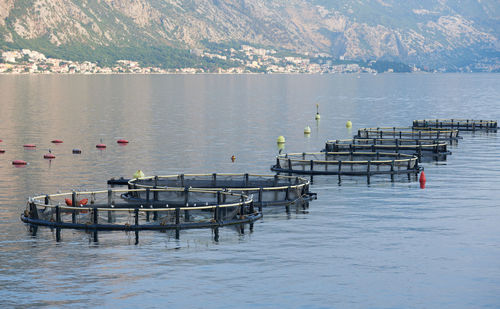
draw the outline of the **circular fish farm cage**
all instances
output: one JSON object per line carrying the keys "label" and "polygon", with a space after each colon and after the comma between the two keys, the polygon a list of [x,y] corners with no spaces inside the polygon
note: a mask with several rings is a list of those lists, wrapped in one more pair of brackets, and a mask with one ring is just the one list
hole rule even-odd
{"label": "circular fish farm cage", "polygon": [[330,140],[326,142],[324,151],[329,152],[361,151],[370,152],[395,152],[409,154],[415,154],[418,158],[427,157],[431,157],[436,160],[445,160],[447,155],[452,154],[447,149],[448,144],[442,141],[434,140],[403,139],[393,138],[381,139],[371,138],[369,139],[356,139]]}
{"label": "circular fish farm cage", "polygon": [[[169,199],[170,192],[160,190],[170,188],[180,188],[180,190],[185,190],[185,188],[196,188],[204,190],[210,190],[231,192],[243,194],[247,196],[253,197],[254,205],[260,207],[264,206],[287,205],[298,200],[310,200],[316,198],[316,194],[309,191],[310,184],[310,180],[300,177],[276,175],[238,174],[230,174],[214,173],[212,174],[184,174],[164,176],[155,176],[132,179],[128,182],[128,187],[132,191],[122,196],[131,200],[142,201],[150,199],[160,201]],[[155,194],[147,193],[156,188]],[[146,189],[144,190],[133,190],[135,189]]]}
{"label": "circular fish farm cage", "polygon": [[418,129],[455,129],[461,131],[492,131],[496,132],[498,126],[497,121],[491,120],[485,120],[463,119],[426,119],[422,120],[413,120],[413,128]]}
{"label": "circular fish farm cage", "polygon": [[384,128],[366,128],[358,130],[358,134],[354,138],[368,139],[375,138],[381,138],[379,139],[388,138],[411,139],[430,139],[440,141],[456,141],[462,137],[458,136],[459,131],[455,129],[434,129],[418,130],[411,127],[386,127]]}
{"label": "circular fish farm cage", "polygon": [[418,156],[398,153],[364,152],[321,152],[317,153],[295,153],[279,155],[276,158],[276,165],[272,166],[271,171],[294,174],[317,175],[338,175],[339,183],[341,180],[341,176],[366,176],[369,183],[371,176],[385,174],[390,175],[392,181],[394,181],[394,175],[401,174],[407,174],[409,179],[411,174],[415,174],[417,176],[421,169],[418,164]]}
{"label": "circular fish farm cage", "polygon": [[[239,225],[253,222],[261,218],[262,214],[254,209],[253,200],[248,196],[232,192],[212,191],[188,188],[165,188],[161,189],[136,189],[132,191],[147,191],[153,194],[159,191],[171,191],[170,200],[158,201],[151,200],[143,202],[124,200],[119,195],[131,191],[126,189],[66,193],[36,196],[29,199],[26,210],[21,214],[21,220],[33,226],[45,226],[56,228],[59,234],[61,228],[76,229],[91,231],[132,231],[157,230],[161,231],[176,230],[176,238],[180,237],[178,232],[185,229],[214,228],[230,225]],[[138,240],[138,232],[135,236]]]}

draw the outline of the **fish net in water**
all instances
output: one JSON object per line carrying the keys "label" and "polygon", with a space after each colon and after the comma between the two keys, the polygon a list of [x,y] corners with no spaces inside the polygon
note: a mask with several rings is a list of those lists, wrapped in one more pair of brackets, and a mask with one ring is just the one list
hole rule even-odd
{"label": "fish net in water", "polygon": [[411,127],[389,127],[385,128],[369,128],[359,129],[357,134],[355,138],[367,139],[376,138],[384,139],[387,138],[410,139],[430,139],[439,141],[446,140],[456,141],[460,138],[458,134],[459,132],[458,130],[446,129],[433,129],[418,130]]}
{"label": "fish net in water", "polygon": [[454,129],[462,131],[497,131],[498,125],[496,120],[485,120],[463,119],[426,119],[422,120],[413,120],[413,129]]}
{"label": "fish net in water", "polygon": [[279,155],[276,158],[276,164],[271,169],[277,172],[296,174],[319,175],[339,175],[339,181],[341,175],[360,176],[367,176],[369,181],[371,175],[387,174],[391,175],[391,181],[395,174],[413,174],[417,175],[421,169],[418,164],[418,158],[413,155],[398,153],[366,152],[321,152],[317,153],[295,153]]}
{"label": "fish net in water", "polygon": [[432,156],[438,159],[445,159],[447,154],[448,155],[452,153],[447,150],[447,143],[443,141],[427,140],[390,138],[384,139],[371,138],[369,139],[355,139],[333,140],[327,141],[325,145],[325,152],[332,152],[360,151],[371,152],[396,152],[408,154],[416,154],[419,158],[423,156]]}
{"label": "fish net in water", "polygon": [[[230,192],[219,192],[194,189],[152,189],[153,194],[157,190],[170,192],[169,200],[147,202],[124,200],[120,196],[130,190],[114,190],[83,192],[76,192],[38,196],[32,197],[20,219],[29,224],[64,228],[95,230],[159,230],[199,228],[206,228],[253,222],[261,217],[261,213],[255,211],[252,199],[247,196]],[[144,191],[147,189],[136,189],[136,191]]]}
{"label": "fish net in water", "polygon": [[[256,206],[284,205],[299,199],[310,199],[315,197],[314,193],[309,192],[310,180],[300,177],[296,177],[276,175],[238,174],[182,174],[176,175],[144,177],[130,180],[128,184],[130,191],[124,198],[141,201],[148,200],[162,201],[170,199],[171,192],[156,191],[156,195],[151,193],[151,189],[179,188],[184,191],[187,188],[197,188],[205,190],[224,191],[242,194],[252,197]],[[147,189],[140,191],[135,191],[132,189]],[[203,202],[201,195],[199,200]]]}

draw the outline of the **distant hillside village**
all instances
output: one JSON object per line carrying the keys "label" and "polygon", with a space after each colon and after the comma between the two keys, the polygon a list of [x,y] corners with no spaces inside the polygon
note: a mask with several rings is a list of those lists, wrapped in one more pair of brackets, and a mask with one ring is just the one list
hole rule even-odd
{"label": "distant hillside village", "polygon": [[189,52],[199,58],[213,63],[214,60],[224,65],[207,68],[202,65],[198,67],[161,68],[161,67],[142,66],[140,62],[129,60],[117,60],[113,66],[100,65],[96,62],[84,61],[74,61],[47,57],[42,53],[28,49],[4,51],[1,52],[0,73],[7,74],[49,74],[53,73],[66,74],[105,74],[122,73],[143,74],[158,73],[162,74],[173,73],[214,73],[229,74],[252,73],[304,73],[308,74],[329,73],[354,73],[409,72],[420,71],[420,69],[399,63],[380,61],[352,61],[341,58],[335,60],[328,54],[303,55],[282,53],[271,49],[258,48],[242,44],[240,49],[229,48],[213,51],[193,50]]}

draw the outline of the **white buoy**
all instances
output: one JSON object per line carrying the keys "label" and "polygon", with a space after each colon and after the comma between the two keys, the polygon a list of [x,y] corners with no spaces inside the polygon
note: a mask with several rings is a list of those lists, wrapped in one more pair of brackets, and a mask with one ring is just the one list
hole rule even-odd
{"label": "white buoy", "polygon": [[308,126],[307,125],[304,129],[304,134],[309,135],[307,134],[311,134],[311,128]]}

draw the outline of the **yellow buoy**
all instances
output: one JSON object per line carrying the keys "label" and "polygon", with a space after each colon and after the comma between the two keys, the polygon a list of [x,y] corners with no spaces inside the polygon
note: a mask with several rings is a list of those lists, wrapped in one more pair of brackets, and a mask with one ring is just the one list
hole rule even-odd
{"label": "yellow buoy", "polygon": [[145,176],[143,172],[141,170],[137,170],[133,175],[133,178],[141,178]]}
{"label": "yellow buoy", "polygon": [[308,126],[307,125],[304,129],[304,134],[308,135],[309,134],[311,133],[311,128]]}
{"label": "yellow buoy", "polygon": [[285,137],[283,136],[279,136],[277,139],[277,143],[280,144],[281,143],[285,143]]}
{"label": "yellow buoy", "polygon": [[281,153],[283,151],[285,147],[285,143],[277,143],[277,145],[279,153]]}
{"label": "yellow buoy", "polygon": [[349,119],[346,123],[346,128],[351,128],[352,127],[352,123]]}

